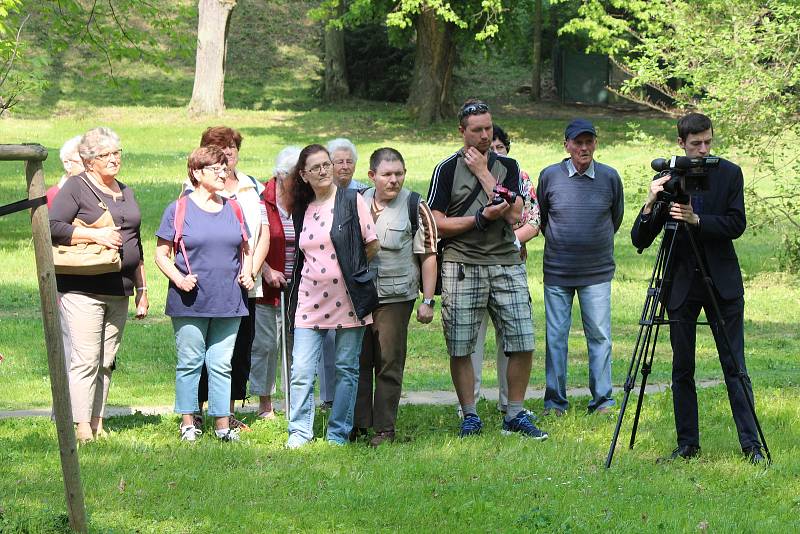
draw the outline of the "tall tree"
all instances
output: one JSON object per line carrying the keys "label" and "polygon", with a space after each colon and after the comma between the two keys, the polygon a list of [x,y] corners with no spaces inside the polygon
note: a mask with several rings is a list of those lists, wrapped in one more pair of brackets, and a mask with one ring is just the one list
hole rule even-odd
{"label": "tall tree", "polygon": [[543,0],[534,0],[533,36],[532,41],[532,61],[531,84],[531,100],[536,101],[540,100],[541,94],[542,55],[542,4]]}
{"label": "tall tree", "polygon": [[338,16],[326,25],[324,39],[325,52],[324,63],[325,67],[324,84],[324,96],[327,101],[336,101],[347,97],[350,93],[347,76],[344,34],[340,20],[346,11],[344,0],[339,0],[336,8]]}
{"label": "tall tree", "polygon": [[433,9],[428,7],[420,11],[415,20],[416,38],[415,63],[407,104],[410,112],[423,125],[452,115],[454,106],[452,90],[452,75],[455,62],[455,51],[454,35],[456,28],[454,24],[438,17]]}
{"label": "tall tree", "polygon": [[[734,148],[756,163],[754,176],[750,177],[747,195],[751,226],[770,225],[784,235],[784,265],[800,272],[800,183],[796,178],[800,173],[800,159],[795,144],[800,135],[800,24],[797,0],[651,0],[647,2],[632,2],[624,0],[585,0],[578,13],[561,31],[587,34],[591,50],[605,53],[631,77],[620,86],[609,89],[627,97],[676,115],[690,109],[698,109],[714,118],[716,132],[724,133],[722,151]],[[646,86],[654,87],[675,99],[674,108],[651,102],[643,90]]]}
{"label": "tall tree", "polygon": [[195,75],[192,96],[188,108],[190,114],[220,114],[224,109],[224,86],[227,43],[231,14],[236,4],[236,0],[198,0],[198,28]]}
{"label": "tall tree", "polygon": [[[481,42],[495,35],[503,21],[504,2],[509,4],[511,0],[464,0],[457,2],[442,0],[352,0],[343,14],[337,17],[346,28],[381,17],[389,27],[397,31],[396,36],[409,37],[405,30],[414,29],[416,44],[414,68],[408,106],[410,112],[422,126],[451,115],[455,108],[452,90],[452,77],[456,59],[456,43],[458,39],[472,39]],[[312,16],[320,20],[336,19],[340,0],[324,0],[319,7],[311,11]]]}

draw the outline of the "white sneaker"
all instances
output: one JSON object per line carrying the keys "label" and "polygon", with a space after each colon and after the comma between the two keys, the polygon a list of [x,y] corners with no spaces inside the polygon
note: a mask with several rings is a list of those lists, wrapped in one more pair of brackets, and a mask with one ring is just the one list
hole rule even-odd
{"label": "white sneaker", "polygon": [[217,438],[224,442],[236,442],[240,441],[239,431],[236,429],[227,428],[225,429],[219,429],[215,431]]}
{"label": "white sneaker", "polygon": [[188,441],[193,442],[197,440],[198,436],[202,434],[202,430],[201,430],[193,425],[186,426],[180,426],[180,437],[181,441]]}

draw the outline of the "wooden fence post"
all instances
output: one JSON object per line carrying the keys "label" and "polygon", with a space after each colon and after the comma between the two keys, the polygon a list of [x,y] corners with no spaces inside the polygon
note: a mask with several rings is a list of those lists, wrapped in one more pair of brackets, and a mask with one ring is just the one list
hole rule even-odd
{"label": "wooden fence post", "polygon": [[[58,437],[63,478],[70,525],[75,532],[87,533],[87,522],[76,440],[74,431],[57,300],[57,295],[48,212],[46,203],[31,209],[31,222],[43,323],[47,352],[54,413]],[[29,199],[43,197],[46,192],[41,162],[47,157],[47,150],[38,145],[16,145],[18,159],[25,159],[25,165]]]}

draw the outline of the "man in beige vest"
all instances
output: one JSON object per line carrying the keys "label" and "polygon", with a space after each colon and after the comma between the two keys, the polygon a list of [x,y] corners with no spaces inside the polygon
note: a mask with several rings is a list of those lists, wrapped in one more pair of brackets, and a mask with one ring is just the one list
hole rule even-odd
{"label": "man in beige vest", "polygon": [[432,322],[434,302],[433,298],[436,281],[436,228],[431,211],[419,195],[403,188],[406,170],[402,155],[393,148],[381,148],[372,153],[368,175],[376,187],[364,191],[364,198],[368,203],[381,247],[379,252],[370,262],[369,269],[377,273],[376,284],[380,305],[372,312],[373,324],[367,327],[362,345],[359,380],[352,440],[367,434],[369,427],[376,431],[369,444],[375,447],[386,441],[393,441],[407,349],[408,322],[419,292],[421,278],[423,299],[417,311],[417,320],[422,323]]}

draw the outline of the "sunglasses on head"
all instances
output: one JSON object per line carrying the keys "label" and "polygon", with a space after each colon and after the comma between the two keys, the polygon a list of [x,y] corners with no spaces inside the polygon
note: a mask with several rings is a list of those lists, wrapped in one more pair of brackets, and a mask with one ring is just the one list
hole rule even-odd
{"label": "sunglasses on head", "polygon": [[461,108],[458,115],[459,120],[460,120],[467,116],[481,114],[489,112],[489,108],[487,104],[480,102],[482,103],[475,103],[469,104]]}

